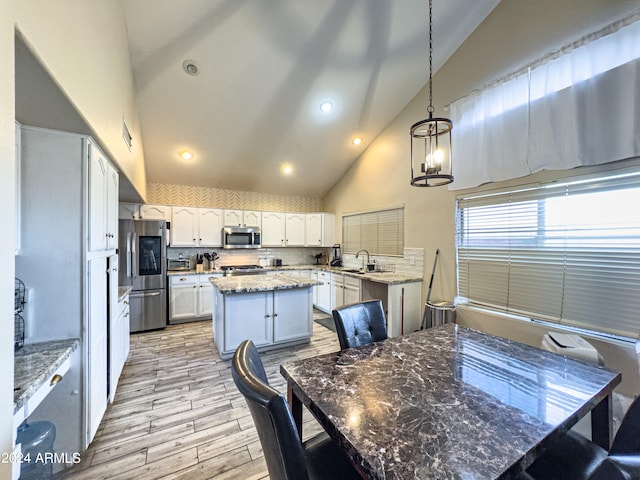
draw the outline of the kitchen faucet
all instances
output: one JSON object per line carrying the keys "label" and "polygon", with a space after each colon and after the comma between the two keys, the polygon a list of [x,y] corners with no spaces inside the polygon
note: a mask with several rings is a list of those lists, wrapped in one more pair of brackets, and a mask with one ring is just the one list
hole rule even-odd
{"label": "kitchen faucet", "polygon": [[[370,256],[369,252],[365,249],[361,249],[356,253],[355,258],[357,259],[358,257],[361,252],[365,252],[367,256],[367,265],[371,264],[370,263]],[[365,266],[364,259],[363,257],[363,263],[362,270],[365,270]]]}

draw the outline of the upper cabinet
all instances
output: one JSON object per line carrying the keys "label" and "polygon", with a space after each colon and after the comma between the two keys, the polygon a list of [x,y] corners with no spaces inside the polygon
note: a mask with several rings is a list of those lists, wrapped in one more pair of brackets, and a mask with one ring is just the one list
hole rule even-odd
{"label": "upper cabinet", "polygon": [[262,212],[262,218],[261,216],[262,225],[261,232],[262,236],[261,241],[263,247],[278,247],[285,246],[286,237],[285,236],[285,227],[286,217],[284,213],[278,212]]}
{"label": "upper cabinet", "polygon": [[117,170],[91,139],[87,139],[87,147],[89,160],[88,197],[89,220],[88,231],[88,250],[93,253],[117,248],[118,236],[118,187],[119,179]]}
{"label": "upper cabinet", "polygon": [[170,233],[171,241],[171,246],[204,247],[218,247],[222,245],[222,241],[221,232],[224,218],[222,209],[211,209],[192,207],[173,207]]}
{"label": "upper cabinet", "polygon": [[171,219],[171,207],[166,205],[135,204],[131,203],[119,203],[119,219],[134,219],[157,220],[164,220],[170,223]]}
{"label": "upper cabinet", "polygon": [[306,215],[306,223],[305,244],[308,246],[322,246],[327,247],[332,246],[335,242],[335,215],[328,213],[314,213]]}
{"label": "upper cabinet", "polygon": [[261,227],[261,216],[262,212],[258,211],[240,210],[224,210],[224,226],[244,226]]}
{"label": "upper cabinet", "polygon": [[285,246],[305,246],[305,236],[306,214],[302,213],[287,213],[286,216],[285,226],[286,238]]}

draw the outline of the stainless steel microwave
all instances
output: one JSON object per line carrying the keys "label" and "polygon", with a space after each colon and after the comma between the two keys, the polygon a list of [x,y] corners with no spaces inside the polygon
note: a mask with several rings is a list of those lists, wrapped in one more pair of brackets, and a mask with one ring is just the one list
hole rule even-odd
{"label": "stainless steel microwave", "polygon": [[227,226],[222,229],[223,245],[223,249],[252,248],[261,248],[261,233],[259,227],[249,227]]}

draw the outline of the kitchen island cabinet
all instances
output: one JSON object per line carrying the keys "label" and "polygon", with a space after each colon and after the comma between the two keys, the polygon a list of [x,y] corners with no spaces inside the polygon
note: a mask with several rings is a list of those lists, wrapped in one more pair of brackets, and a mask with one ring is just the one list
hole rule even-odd
{"label": "kitchen island cabinet", "polygon": [[237,347],[243,340],[250,339],[261,350],[308,342],[312,334],[312,320],[313,302],[312,287],[318,283],[314,280],[293,274],[281,274],[277,275],[260,275],[229,277],[211,279],[214,289],[213,297],[214,311],[212,324],[214,341],[222,358],[227,359],[231,357]]}

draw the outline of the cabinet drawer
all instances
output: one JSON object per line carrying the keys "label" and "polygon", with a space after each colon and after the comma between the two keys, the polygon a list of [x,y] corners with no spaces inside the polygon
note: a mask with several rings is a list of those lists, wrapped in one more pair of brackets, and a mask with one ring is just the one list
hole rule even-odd
{"label": "cabinet drawer", "polygon": [[339,273],[332,273],[330,274],[331,278],[331,282],[341,284],[343,284],[344,276],[343,274]]}
{"label": "cabinet drawer", "polygon": [[195,285],[199,283],[198,276],[196,275],[178,275],[174,276],[169,276],[169,285],[174,286]]}
{"label": "cabinet drawer", "polygon": [[347,286],[353,287],[359,289],[361,280],[358,278],[346,275],[344,277],[344,285]]}

